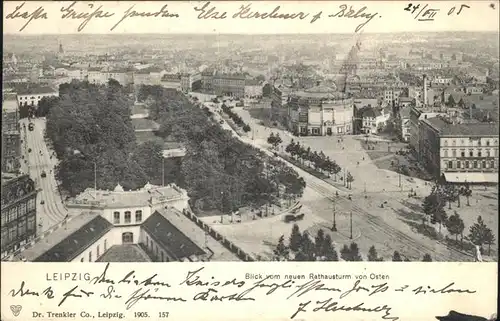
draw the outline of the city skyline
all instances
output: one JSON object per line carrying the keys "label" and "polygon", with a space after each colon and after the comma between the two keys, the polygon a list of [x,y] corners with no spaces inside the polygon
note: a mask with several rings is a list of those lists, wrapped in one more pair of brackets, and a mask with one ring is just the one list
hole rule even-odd
{"label": "city skyline", "polygon": [[[212,6],[221,14],[226,10],[228,18],[219,20],[207,19],[196,19],[201,12],[194,9],[203,7],[207,2],[151,3],[132,4],[131,2],[113,3],[96,2],[93,10],[102,6],[101,10],[114,15],[106,19],[92,18],[79,32],[77,31],[83,20],[70,20],[61,18],[61,8],[68,8],[71,2],[46,3],[33,1],[25,3],[18,13],[26,11],[30,13],[41,7],[48,18],[44,20],[40,11],[40,19],[33,19],[23,30],[19,31],[26,23],[26,19],[5,19],[22,2],[4,2],[4,35],[91,34],[215,34],[344,34],[354,33],[360,25],[365,25],[356,31],[363,33],[428,32],[446,32],[475,31],[498,32],[499,19],[497,7],[494,2],[472,1],[456,4],[445,1],[432,2],[432,7],[424,2],[415,2],[413,7],[405,11],[406,3],[370,2],[362,12],[364,4],[360,2],[346,3],[346,13],[351,6],[358,18],[342,17],[340,6],[344,3],[333,1],[328,3],[324,2],[292,3],[283,1],[264,3],[251,3],[247,15],[253,12],[270,13],[279,5],[278,13],[289,14],[302,12],[309,15],[302,20],[264,19],[235,19],[231,16],[240,11],[242,6],[247,5],[239,2],[212,2],[204,8],[207,13]],[[160,26],[161,18],[150,18],[152,23],[145,23],[147,18],[135,17],[128,17],[122,20],[125,12],[135,10],[139,13],[152,12],[159,12],[165,4],[169,6],[161,11],[179,15],[179,18],[165,18]],[[438,9],[432,21],[419,21],[416,16],[422,8]],[[70,8],[78,13],[93,12],[78,2]],[[322,12],[321,17],[311,23],[318,12]],[[327,18],[334,13],[336,18]],[[111,31],[112,26],[117,26]]]}

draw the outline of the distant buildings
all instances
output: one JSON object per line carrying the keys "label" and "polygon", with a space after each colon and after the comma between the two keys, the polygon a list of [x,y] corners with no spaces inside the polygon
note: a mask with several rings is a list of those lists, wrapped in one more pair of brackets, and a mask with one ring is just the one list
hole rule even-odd
{"label": "distant buildings", "polygon": [[17,99],[19,106],[23,105],[26,106],[30,106],[37,107],[40,101],[44,97],[48,97],[59,96],[59,91],[47,86],[42,86],[34,84],[28,84],[28,85],[17,88]]}
{"label": "distant buildings", "polygon": [[16,100],[4,100],[2,103],[2,124],[1,128],[2,132],[2,139],[1,168],[2,172],[14,173],[19,171],[21,158],[21,147],[20,136],[19,119],[18,106]]}
{"label": "distant buildings", "polygon": [[2,173],[1,183],[2,187],[1,192],[1,248],[2,258],[7,255],[17,250],[22,246],[32,241],[36,234],[36,200],[37,192],[33,180],[27,175],[18,176],[11,174]]}
{"label": "distant buildings", "polygon": [[464,183],[498,183],[498,148],[499,128],[498,123],[478,123],[456,124],[441,117],[437,117],[422,120],[419,137],[420,143],[420,160],[428,170],[437,177],[444,176],[447,182]]}
{"label": "distant buildings", "polygon": [[376,134],[384,128],[391,115],[390,108],[380,108],[364,107],[359,110],[357,117],[361,118],[362,122],[362,126],[361,129],[363,133],[368,134]]}

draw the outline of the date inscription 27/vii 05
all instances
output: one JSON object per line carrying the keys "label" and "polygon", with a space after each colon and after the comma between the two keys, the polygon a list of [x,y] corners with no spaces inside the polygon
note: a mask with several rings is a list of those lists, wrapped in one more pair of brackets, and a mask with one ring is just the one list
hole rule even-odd
{"label": "date inscription 27/vii 05", "polygon": [[[137,318],[148,318],[151,316],[147,313],[149,312],[134,312],[134,317]],[[169,312],[158,312],[158,318],[168,318],[169,316]]]}

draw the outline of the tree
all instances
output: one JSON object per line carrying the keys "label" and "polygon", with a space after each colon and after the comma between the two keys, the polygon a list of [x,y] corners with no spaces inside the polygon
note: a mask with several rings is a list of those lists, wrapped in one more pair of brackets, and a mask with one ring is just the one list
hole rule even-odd
{"label": "tree", "polygon": [[446,222],[447,218],[447,214],[443,206],[440,206],[436,208],[431,219],[431,221],[433,224],[438,223],[439,225],[439,233],[441,233],[441,228],[443,223],[444,224]]}
{"label": "tree", "polygon": [[483,243],[484,245],[488,239],[489,228],[486,226],[481,216],[478,216],[477,221],[477,222],[472,225],[469,230],[469,234],[468,237],[471,242],[476,245],[480,246],[482,250]]}
{"label": "tree", "polygon": [[274,135],[274,133],[271,133],[267,140],[268,143],[272,145],[274,149],[276,149],[278,145],[282,143],[282,140],[279,134]]}
{"label": "tree", "polygon": [[432,262],[432,258],[431,258],[430,254],[425,254],[423,257],[422,261],[425,262]]}
{"label": "tree", "polygon": [[307,233],[303,233],[299,250],[295,258],[296,261],[314,261],[316,260],[315,249],[315,244],[312,242]]}
{"label": "tree", "polygon": [[300,230],[297,224],[294,224],[293,228],[292,226],[292,231],[289,240],[289,246],[290,250],[295,251],[293,252],[298,252],[300,248],[302,241],[302,236],[300,232]]}
{"label": "tree", "polygon": [[395,251],[392,258],[392,261],[397,262],[401,262],[403,261],[399,252],[397,251]]}
{"label": "tree", "polygon": [[325,249],[324,251],[325,239],[325,234],[323,230],[321,229],[319,229],[315,238],[315,248],[317,256],[322,257],[326,256]]}
{"label": "tree", "polygon": [[251,131],[251,127],[247,124],[245,124],[242,129],[245,131],[243,132],[249,132]]}
{"label": "tree", "polygon": [[346,176],[346,180],[347,186],[350,190],[352,187],[352,182],[354,181],[354,177],[352,176],[350,172],[348,172]]}
{"label": "tree", "polygon": [[284,261],[288,260],[289,250],[286,246],[284,240],[284,235],[281,235],[278,241],[278,243],[276,247],[273,252],[274,253],[274,257],[276,261]]}
{"label": "tree", "polygon": [[375,246],[371,246],[368,253],[368,261],[383,261],[383,258],[379,257],[378,258],[378,254],[375,248]]}
{"label": "tree", "polygon": [[491,246],[495,241],[495,237],[491,229],[489,228],[487,228],[485,232],[484,239],[484,243],[488,245],[488,255],[490,255]]}
{"label": "tree", "polygon": [[359,249],[357,244],[353,242],[350,246],[350,250],[351,260],[354,261],[362,261],[362,258],[359,252]]}
{"label": "tree", "polygon": [[467,201],[467,206],[470,206],[470,198],[472,194],[472,190],[470,188],[469,184],[465,184],[467,185],[461,187],[460,192],[462,195],[466,197]]}
{"label": "tree", "polygon": [[455,212],[452,216],[449,217],[445,224],[447,229],[451,235],[455,235],[457,241],[458,239],[458,235],[462,235],[464,228],[464,222],[456,211]]}
{"label": "tree", "polygon": [[341,254],[341,258],[346,261],[351,261],[351,253],[349,247],[346,245],[344,245],[340,252]]}
{"label": "tree", "polygon": [[455,107],[456,103],[452,95],[450,94],[448,98],[448,99],[447,103],[448,107],[453,107],[451,108]]}
{"label": "tree", "polygon": [[328,261],[338,261],[338,255],[333,245],[333,243],[330,235],[328,234],[327,234],[324,239],[323,243],[323,247],[322,249],[325,256],[325,260]]}

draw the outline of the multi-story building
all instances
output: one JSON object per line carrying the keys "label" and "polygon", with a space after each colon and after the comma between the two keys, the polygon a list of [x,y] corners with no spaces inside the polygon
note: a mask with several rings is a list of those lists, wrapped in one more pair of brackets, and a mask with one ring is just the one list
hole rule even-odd
{"label": "multi-story building", "polygon": [[379,108],[365,107],[358,111],[359,116],[362,120],[362,129],[363,133],[368,134],[375,134],[382,130],[385,125],[390,117],[390,108]]}
{"label": "multi-story building", "polygon": [[244,89],[246,98],[261,98],[263,93],[263,87],[262,82],[256,79],[249,79],[245,80],[245,87]]}
{"label": "multi-story building", "polygon": [[399,104],[399,98],[402,92],[402,89],[400,88],[390,88],[385,90],[384,91],[384,101],[385,105],[390,106],[392,106],[394,102],[396,105]]}
{"label": "multi-story building", "polygon": [[22,87],[17,90],[17,100],[20,107],[22,105],[27,106],[31,106],[36,107],[40,101],[43,97],[50,97],[59,95],[58,91],[50,87],[46,86],[41,86],[34,84],[29,84]]}
{"label": "multi-story building", "polygon": [[420,131],[420,124],[422,120],[433,118],[439,116],[443,116],[447,114],[443,109],[439,108],[435,108],[427,107],[425,108],[411,107],[409,115],[410,120],[409,121],[410,133],[408,141],[409,142],[409,146],[414,152],[418,160],[421,154],[420,137],[419,139]]}
{"label": "multi-story building", "polygon": [[1,168],[2,172],[7,172],[12,173],[17,172],[20,168],[21,149],[18,107],[16,100],[4,100],[2,103],[2,139]]}
{"label": "multi-story building", "polygon": [[463,183],[498,183],[498,149],[499,127],[498,123],[478,123],[456,124],[442,116],[429,119],[425,119],[421,123],[419,139],[421,148],[421,161],[428,170],[437,177],[444,177],[448,182]]}
{"label": "multi-story building", "polygon": [[31,241],[36,235],[36,200],[37,192],[34,181],[27,175],[18,176],[13,174],[2,173],[1,184],[1,249],[2,257],[16,251],[19,247],[24,245]]}
{"label": "multi-story building", "polygon": [[180,91],[181,91],[182,87],[181,80],[182,78],[180,74],[165,74],[161,79],[161,86],[165,88],[174,89]]}
{"label": "multi-story building", "polygon": [[401,140],[405,142],[409,142],[411,135],[411,129],[410,114],[411,108],[409,107],[403,107],[399,109],[399,114],[398,121],[399,119],[398,133]]}
{"label": "multi-story building", "polygon": [[91,67],[93,68],[89,68],[87,72],[87,78],[89,83],[94,84],[102,84],[104,81],[104,77],[102,72],[102,68],[97,68]]}
{"label": "multi-story building", "polygon": [[336,91],[336,88],[328,87],[319,85],[306,90],[293,93],[288,104],[292,130],[301,135],[336,135],[351,134],[353,131],[353,99],[346,97],[343,93]]}
{"label": "multi-story building", "polygon": [[206,235],[203,230],[190,220],[182,213],[187,206],[187,193],[174,185],[162,187],[148,184],[138,191],[125,191],[118,185],[114,191],[98,191],[90,189],[79,195],[69,206],[83,211],[78,215],[70,217],[58,228],[38,242],[14,255],[13,260],[22,260],[40,262],[93,262],[140,261],[203,261],[219,255],[234,256],[213,238]]}
{"label": "multi-story building", "polygon": [[202,88],[202,77],[201,73],[192,73],[186,74],[186,73],[181,75],[181,88],[183,92],[187,93],[192,91],[196,91]]}
{"label": "multi-story building", "polygon": [[243,75],[233,74],[235,75],[225,74],[218,74],[218,73],[213,76],[212,84],[214,91],[215,95],[235,97],[238,98],[243,98],[245,94],[245,78]]}

